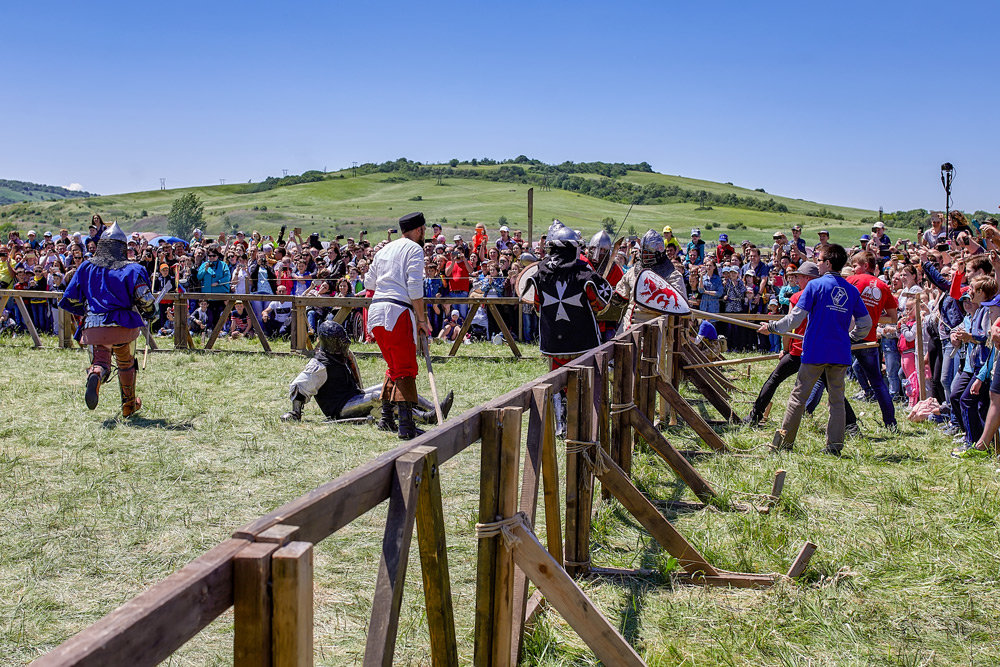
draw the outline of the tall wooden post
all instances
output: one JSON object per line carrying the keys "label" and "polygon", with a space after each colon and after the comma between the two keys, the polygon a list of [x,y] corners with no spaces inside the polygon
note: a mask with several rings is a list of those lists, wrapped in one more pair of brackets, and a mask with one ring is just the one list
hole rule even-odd
{"label": "tall wooden post", "polygon": [[[578,450],[593,440],[593,391],[594,369],[588,366],[573,369],[568,379],[567,392],[567,509],[566,571],[574,576],[588,573],[589,568],[589,548],[590,522],[592,507],[593,472],[586,464],[583,456]],[[591,447],[589,455],[592,459],[599,454]]]}
{"label": "tall wooden post", "polygon": [[308,542],[292,542],[272,553],[272,588],[273,604],[272,637],[273,663],[276,667],[306,667],[313,664],[313,545]]}
{"label": "tall wooden post", "polygon": [[175,349],[185,349],[189,347],[188,342],[189,338],[188,319],[189,304],[186,295],[179,294],[174,297],[173,309],[174,307],[174,345]]}
{"label": "tall wooden post", "polygon": [[627,342],[614,343],[614,370],[611,412],[611,452],[613,460],[627,475],[631,476],[632,446],[632,436],[629,416],[625,407],[633,402],[633,357],[631,344]]}
{"label": "tall wooden post", "polygon": [[917,383],[919,395],[919,399],[922,401],[926,399],[925,363],[926,363],[924,353],[921,306],[922,304],[922,293],[911,294],[910,298],[914,298],[916,305],[916,325],[915,352],[917,371]]}
{"label": "tall wooden post", "polygon": [[529,246],[532,246],[534,241],[533,236],[533,188],[529,188],[527,194],[528,224],[528,228],[527,233]]}
{"label": "tall wooden post", "polygon": [[640,411],[652,422],[656,417],[655,407],[656,393],[655,388],[657,357],[657,345],[658,329],[650,323],[643,327],[638,368],[638,373],[635,379],[636,392],[635,390],[636,403]]}

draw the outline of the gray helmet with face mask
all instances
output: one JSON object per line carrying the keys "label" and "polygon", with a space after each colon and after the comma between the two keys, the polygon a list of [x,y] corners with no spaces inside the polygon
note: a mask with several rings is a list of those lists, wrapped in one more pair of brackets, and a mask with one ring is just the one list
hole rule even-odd
{"label": "gray helmet with face mask", "polygon": [[317,327],[318,340],[319,346],[327,353],[333,355],[343,356],[347,354],[350,344],[350,340],[343,326],[333,320],[332,315]]}
{"label": "gray helmet with face mask", "polygon": [[650,229],[641,237],[640,244],[640,261],[643,267],[649,268],[658,264],[662,261],[666,253],[665,244],[662,235],[654,230]]}
{"label": "gray helmet with face mask", "polygon": [[613,244],[610,234],[605,230],[601,230],[592,236],[589,245],[588,254],[593,265],[597,267],[603,264],[613,248]]}
{"label": "gray helmet with face mask", "polygon": [[567,227],[559,220],[554,220],[547,232],[546,249],[549,261],[553,266],[564,267],[573,265],[578,260],[581,238],[576,231]]}

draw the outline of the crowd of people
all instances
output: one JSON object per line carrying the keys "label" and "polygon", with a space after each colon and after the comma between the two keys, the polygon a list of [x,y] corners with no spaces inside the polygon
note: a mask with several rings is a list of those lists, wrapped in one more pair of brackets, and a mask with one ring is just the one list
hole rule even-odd
{"label": "crowd of people", "polygon": [[[856,240],[838,239],[848,255],[841,273],[856,285],[875,320],[866,338],[878,346],[855,352],[851,375],[861,387],[853,399],[879,402],[885,426],[893,426],[892,403],[919,409],[918,367],[925,368],[926,393],[935,400],[926,410],[960,441],[956,453],[970,457],[982,452],[1000,420],[1000,372],[996,372],[994,337],[1000,341],[1000,303],[996,279],[1000,267],[995,220],[968,221],[961,212],[952,211],[946,221],[943,213],[932,212],[927,228],[915,239],[891,239],[882,221]],[[252,294],[274,297],[249,302],[268,337],[288,335],[293,311],[287,295],[370,296],[363,281],[376,252],[392,238],[371,243],[366,235],[323,243],[315,233],[304,239],[297,228],[287,237],[284,228],[278,238],[239,231],[210,239],[197,229],[190,240],[162,239],[151,245],[140,233],[130,236],[126,255],[146,267],[160,301],[152,331],[169,336],[174,320],[171,292]],[[690,306],[711,314],[787,314],[803,286],[802,267],[812,265],[832,243],[828,230],[819,230],[808,242],[798,224],[790,232],[776,231],[770,245],[760,247],[746,240],[735,246],[724,232],[714,243],[705,242],[699,229],[691,229],[689,241],[679,240],[668,225],[661,230],[666,254],[683,277]],[[545,238],[533,243],[502,225],[493,240],[480,222],[470,240],[457,233],[448,241],[437,223],[430,227],[423,246],[425,298],[516,297],[519,272],[545,255]],[[96,214],[87,232],[28,232],[24,240],[14,230],[0,249],[0,288],[60,292],[91,253],[106,226]],[[719,321],[714,324],[731,350],[782,352],[782,337]],[[462,302],[425,305],[432,336],[452,342],[458,337],[471,306]],[[538,338],[538,318],[531,304],[503,305],[497,309],[508,330],[526,342]],[[211,332],[225,306],[223,300],[191,301],[186,317],[193,334]],[[55,301],[28,297],[28,313],[37,331],[56,332]],[[468,330],[467,338],[497,338],[502,330],[490,311],[479,307]],[[222,330],[233,338],[255,336],[246,308],[237,303]],[[624,272],[639,261],[640,241],[618,245],[613,260]],[[23,328],[23,316],[11,300],[0,314],[0,331]],[[309,307],[307,318],[310,336],[335,305]],[[358,307],[355,337],[365,337],[364,309]],[[823,387],[816,387],[805,406],[815,410]],[[917,335],[918,311],[922,331]]]}

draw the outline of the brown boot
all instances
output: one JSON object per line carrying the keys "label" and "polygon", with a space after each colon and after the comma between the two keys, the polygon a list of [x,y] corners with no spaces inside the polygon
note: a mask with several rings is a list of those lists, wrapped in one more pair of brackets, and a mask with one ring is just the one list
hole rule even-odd
{"label": "brown boot", "polygon": [[94,410],[98,406],[99,400],[99,393],[100,387],[108,377],[110,370],[97,365],[93,365],[88,370],[88,375],[86,383],[85,398],[86,405],[90,410]]}
{"label": "brown boot", "polygon": [[138,361],[134,359],[132,367],[127,370],[119,369],[119,381],[121,393],[122,405],[122,416],[128,418],[141,408],[141,401],[135,394],[136,381],[138,370]]}

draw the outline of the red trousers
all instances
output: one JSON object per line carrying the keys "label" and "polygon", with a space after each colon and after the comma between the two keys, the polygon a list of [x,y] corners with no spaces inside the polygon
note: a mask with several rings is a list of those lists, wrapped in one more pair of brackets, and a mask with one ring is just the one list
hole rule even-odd
{"label": "red trousers", "polygon": [[372,332],[379,348],[388,366],[385,377],[392,382],[404,377],[415,378],[419,372],[416,357],[416,346],[414,338],[412,321],[410,312],[404,312],[399,316],[391,332],[381,326],[375,327]]}

